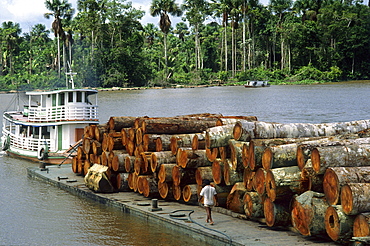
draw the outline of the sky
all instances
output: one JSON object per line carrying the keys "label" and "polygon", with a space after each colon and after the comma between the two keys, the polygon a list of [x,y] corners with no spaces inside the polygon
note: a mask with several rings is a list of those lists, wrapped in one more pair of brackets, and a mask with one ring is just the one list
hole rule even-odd
{"label": "sky", "polygon": [[[15,23],[19,23],[23,33],[29,33],[32,28],[35,24],[44,24],[47,28],[51,28],[52,18],[48,19],[44,18],[44,13],[50,12],[46,8],[44,4],[45,0],[0,0],[0,24],[6,21],[11,21]],[[144,25],[148,23],[153,23],[157,25],[159,21],[159,17],[153,17],[149,14],[149,10],[152,0],[129,0],[125,2],[132,2],[133,8],[144,10],[146,14],[141,20]],[[68,2],[72,4],[72,8],[77,9],[77,0],[68,0]],[[171,18],[173,23],[177,22],[182,20],[179,18]],[[182,4],[182,0],[175,0],[178,4]]]}

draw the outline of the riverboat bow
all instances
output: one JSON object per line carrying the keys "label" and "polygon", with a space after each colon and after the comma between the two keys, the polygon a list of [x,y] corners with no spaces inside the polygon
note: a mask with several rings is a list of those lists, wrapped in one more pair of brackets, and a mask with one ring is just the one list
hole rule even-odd
{"label": "riverboat bow", "polygon": [[2,137],[2,150],[6,151],[9,155],[35,161],[41,161],[47,164],[52,164],[71,163],[76,147],[75,143],[82,139],[85,126],[92,124],[98,124],[97,90],[91,89],[65,89],[45,91],[34,91],[25,93],[28,101],[23,105],[23,109],[4,112],[3,116]]}

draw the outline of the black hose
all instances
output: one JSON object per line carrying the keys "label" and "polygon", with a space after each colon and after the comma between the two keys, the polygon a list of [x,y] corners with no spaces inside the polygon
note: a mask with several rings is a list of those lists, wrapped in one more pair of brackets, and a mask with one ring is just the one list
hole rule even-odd
{"label": "black hose", "polygon": [[231,237],[224,233],[218,230],[213,229],[205,226],[195,221],[191,218],[191,214],[195,212],[194,210],[175,210],[170,213],[169,216],[174,219],[179,219],[179,217],[170,214],[173,214],[179,212],[189,212],[188,217],[191,222],[196,224],[204,228],[215,232],[221,234],[226,237],[229,241],[230,246],[232,244],[232,240]]}

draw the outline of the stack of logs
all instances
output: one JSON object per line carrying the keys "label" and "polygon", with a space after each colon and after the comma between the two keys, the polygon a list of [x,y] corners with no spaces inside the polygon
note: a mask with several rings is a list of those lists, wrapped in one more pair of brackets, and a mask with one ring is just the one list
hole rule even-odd
{"label": "stack of logs", "polygon": [[[82,144],[73,160],[72,169],[77,175],[86,175],[93,164],[104,166],[105,182],[90,180],[95,191],[103,192],[120,191],[135,191],[146,197],[153,197],[184,202],[190,204],[197,204],[198,196],[204,179],[212,180],[219,196],[219,205],[237,213],[245,214],[249,219],[262,221],[271,227],[282,226],[292,226],[301,234],[307,236],[328,236],[334,241],[346,243],[353,238],[362,241],[370,237],[370,171],[370,138],[367,131],[370,127],[370,120],[321,124],[299,123],[283,124],[257,121],[255,116],[227,116],[206,113],[200,114],[158,118],[140,117],[111,117],[105,125],[91,125],[85,128]],[[107,182],[112,185],[107,189]]]}

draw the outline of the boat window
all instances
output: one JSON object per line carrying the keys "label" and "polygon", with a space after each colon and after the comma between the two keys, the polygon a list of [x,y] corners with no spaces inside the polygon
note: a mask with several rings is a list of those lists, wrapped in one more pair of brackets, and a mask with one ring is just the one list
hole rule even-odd
{"label": "boat window", "polygon": [[78,91],[77,94],[77,102],[82,102],[82,92]]}
{"label": "boat window", "polygon": [[68,102],[73,102],[73,92],[69,92],[68,95]]}
{"label": "boat window", "polygon": [[65,105],[65,95],[66,94],[62,93],[60,94],[59,95],[59,105],[61,106]]}

